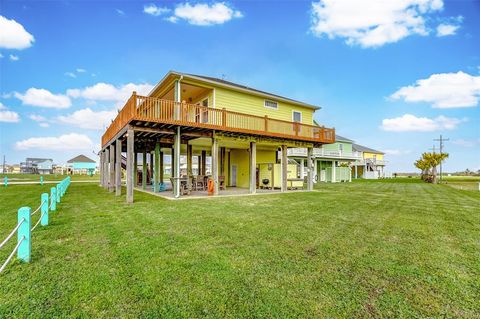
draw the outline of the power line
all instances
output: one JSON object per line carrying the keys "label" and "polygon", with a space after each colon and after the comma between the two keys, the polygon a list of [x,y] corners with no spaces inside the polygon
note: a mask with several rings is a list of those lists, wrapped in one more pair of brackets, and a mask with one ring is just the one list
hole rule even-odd
{"label": "power line", "polygon": [[[433,141],[437,141],[439,142],[440,154],[441,156],[443,153],[444,142],[450,140],[447,138],[443,138],[441,134],[439,139],[433,139]],[[440,181],[442,181],[442,160],[440,163]]]}

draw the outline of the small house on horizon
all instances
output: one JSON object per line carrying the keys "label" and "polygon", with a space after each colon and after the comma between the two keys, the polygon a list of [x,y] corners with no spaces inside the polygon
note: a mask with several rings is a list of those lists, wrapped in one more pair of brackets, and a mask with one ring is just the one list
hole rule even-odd
{"label": "small house on horizon", "polygon": [[92,175],[96,172],[97,166],[97,165],[96,161],[84,155],[79,155],[67,161],[67,168],[70,174],[77,174],[81,175],[85,174]]}

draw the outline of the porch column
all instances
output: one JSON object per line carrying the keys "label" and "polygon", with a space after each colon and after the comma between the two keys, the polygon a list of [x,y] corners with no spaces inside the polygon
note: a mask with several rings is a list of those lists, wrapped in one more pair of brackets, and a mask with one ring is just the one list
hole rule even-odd
{"label": "porch column", "polygon": [[174,85],[174,98],[175,102],[177,102],[174,106],[174,119],[176,120],[180,120],[180,116],[181,112],[180,107],[182,106],[180,105],[181,99],[181,85],[179,80],[175,80]]}
{"label": "porch column", "polygon": [[307,190],[313,190],[313,163],[312,159],[313,155],[313,149],[312,147],[308,147],[307,150]]}
{"label": "porch column", "polygon": [[135,188],[138,184],[138,154],[135,150],[135,146],[134,149],[134,186]]}
{"label": "porch column", "polygon": [[105,153],[104,172],[104,188],[108,190],[109,187],[108,183],[109,185],[109,150],[108,145],[105,149]]}
{"label": "porch column", "polygon": [[314,162],[314,166],[313,170],[314,168],[313,177],[313,182],[316,184],[317,183],[319,179],[318,174],[318,160],[316,159],[314,159],[313,164]]}
{"label": "porch column", "polygon": [[[103,169],[103,151],[102,149],[99,153],[99,163],[100,179],[100,186],[103,187],[103,178],[104,174]],[[63,171],[62,174],[63,176]]]}
{"label": "porch column", "polygon": [[212,139],[211,160],[212,158],[212,176],[214,184],[214,195],[218,195],[219,190],[218,171],[218,142],[217,140],[214,136]]}
{"label": "porch column", "polygon": [[[175,152],[173,145],[171,148],[171,168],[170,175],[173,179],[174,175],[175,160],[174,156]],[[174,188],[173,183],[172,185],[172,191]]]}
{"label": "porch column", "polygon": [[199,156],[201,155],[197,156],[197,175],[201,175],[201,156]]}
{"label": "porch column", "polygon": [[126,165],[127,177],[126,185],[127,191],[126,198],[128,203],[133,203],[134,187],[134,134],[134,130],[129,128],[127,131],[127,155],[126,153],[127,161]]}
{"label": "porch column", "polygon": [[304,166],[305,160],[302,158],[300,161],[300,178],[304,179]]}
{"label": "porch column", "polygon": [[161,150],[161,147],[160,149],[159,156],[160,154],[159,161],[159,167],[160,165],[159,172],[159,183],[163,183],[164,181],[164,154]]}
{"label": "porch column", "polygon": [[249,190],[250,194],[255,194],[256,192],[256,142],[250,142],[250,155],[250,167],[249,165],[250,181]]}
{"label": "porch column", "polygon": [[154,172],[153,168],[154,164],[154,152],[149,152],[149,165],[148,170],[149,168],[150,175],[152,179],[151,182],[152,180],[152,185],[154,184],[153,180]]}
{"label": "porch column", "polygon": [[287,187],[288,167],[287,148],[287,146],[282,144],[281,149],[281,191],[283,192],[287,191]]}
{"label": "porch column", "polygon": [[205,176],[206,174],[206,151],[204,150],[202,150],[201,155],[201,175]]}
{"label": "porch column", "polygon": [[187,145],[187,183],[188,189],[191,189],[191,181],[190,177],[193,175],[192,170],[193,151],[192,145],[188,144]]}
{"label": "porch column", "polygon": [[174,195],[177,199],[180,195],[180,164],[181,138],[180,127],[177,127],[177,133],[175,134],[174,157],[174,164],[175,162],[174,169]]}
{"label": "porch column", "polygon": [[154,179],[153,190],[155,193],[159,191],[159,184],[160,164],[160,144],[158,141],[155,146],[154,165]]}
{"label": "porch column", "polygon": [[143,150],[142,165],[142,189],[146,190],[147,176],[147,154],[146,149]]}
{"label": "porch column", "polygon": [[115,188],[115,145],[112,143],[109,148],[110,161],[109,176],[109,192],[114,192]]}
{"label": "porch column", "polygon": [[334,159],[332,162],[332,183],[335,183],[336,181],[336,162]]}
{"label": "porch column", "polygon": [[120,196],[121,194],[121,187],[122,167],[121,165],[122,161],[122,142],[119,138],[116,141],[115,153],[116,151],[115,174],[115,184],[116,196]]}
{"label": "porch column", "polygon": [[353,181],[352,180],[352,172],[350,167],[349,172],[349,182]]}

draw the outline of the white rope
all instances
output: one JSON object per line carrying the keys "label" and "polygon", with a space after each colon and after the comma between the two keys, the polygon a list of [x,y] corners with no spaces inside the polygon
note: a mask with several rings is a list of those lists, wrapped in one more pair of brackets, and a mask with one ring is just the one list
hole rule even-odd
{"label": "white rope", "polygon": [[7,237],[0,245],[0,249],[12,238],[15,233],[25,220],[25,218],[23,218],[12,231]]}
{"label": "white rope", "polygon": [[31,231],[33,232],[34,230],[38,225],[46,212],[46,211],[42,213],[39,219],[36,224],[32,227]]}
{"label": "white rope", "polygon": [[0,274],[3,271],[14,255],[15,253],[18,249],[20,245],[23,241],[25,238],[25,236],[22,237],[22,238],[17,244],[14,249],[8,257],[4,263],[0,268]]}
{"label": "white rope", "polygon": [[45,201],[46,200],[42,201],[40,205],[35,211],[31,213],[32,216],[40,210],[42,206],[45,202]]}

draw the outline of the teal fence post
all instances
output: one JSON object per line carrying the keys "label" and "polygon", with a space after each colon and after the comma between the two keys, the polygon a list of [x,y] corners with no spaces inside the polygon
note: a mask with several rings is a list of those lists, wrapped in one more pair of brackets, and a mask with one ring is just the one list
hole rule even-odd
{"label": "teal fence post", "polygon": [[61,199],[61,188],[60,183],[56,185],[56,191],[57,199],[56,197],[57,203],[60,203]]}
{"label": "teal fence post", "polygon": [[43,185],[43,176],[40,176],[40,185]]}
{"label": "teal fence post", "polygon": [[56,211],[56,200],[57,202],[56,193],[56,188],[54,187],[51,188],[50,199],[50,210],[52,211]]}
{"label": "teal fence post", "polygon": [[6,175],[4,178],[4,186],[7,187],[8,183],[8,178]]}
{"label": "teal fence post", "polygon": [[22,241],[18,248],[17,255],[18,259],[24,262],[30,262],[31,256],[31,207],[23,207],[18,210],[18,223],[22,223],[19,228],[17,232],[17,238],[19,242]]}
{"label": "teal fence post", "polygon": [[41,211],[41,225],[43,226],[47,226],[48,224],[48,215],[49,211],[48,208],[49,204],[48,197],[49,199],[49,194],[47,193],[43,193],[41,196],[41,204],[42,202]]}

